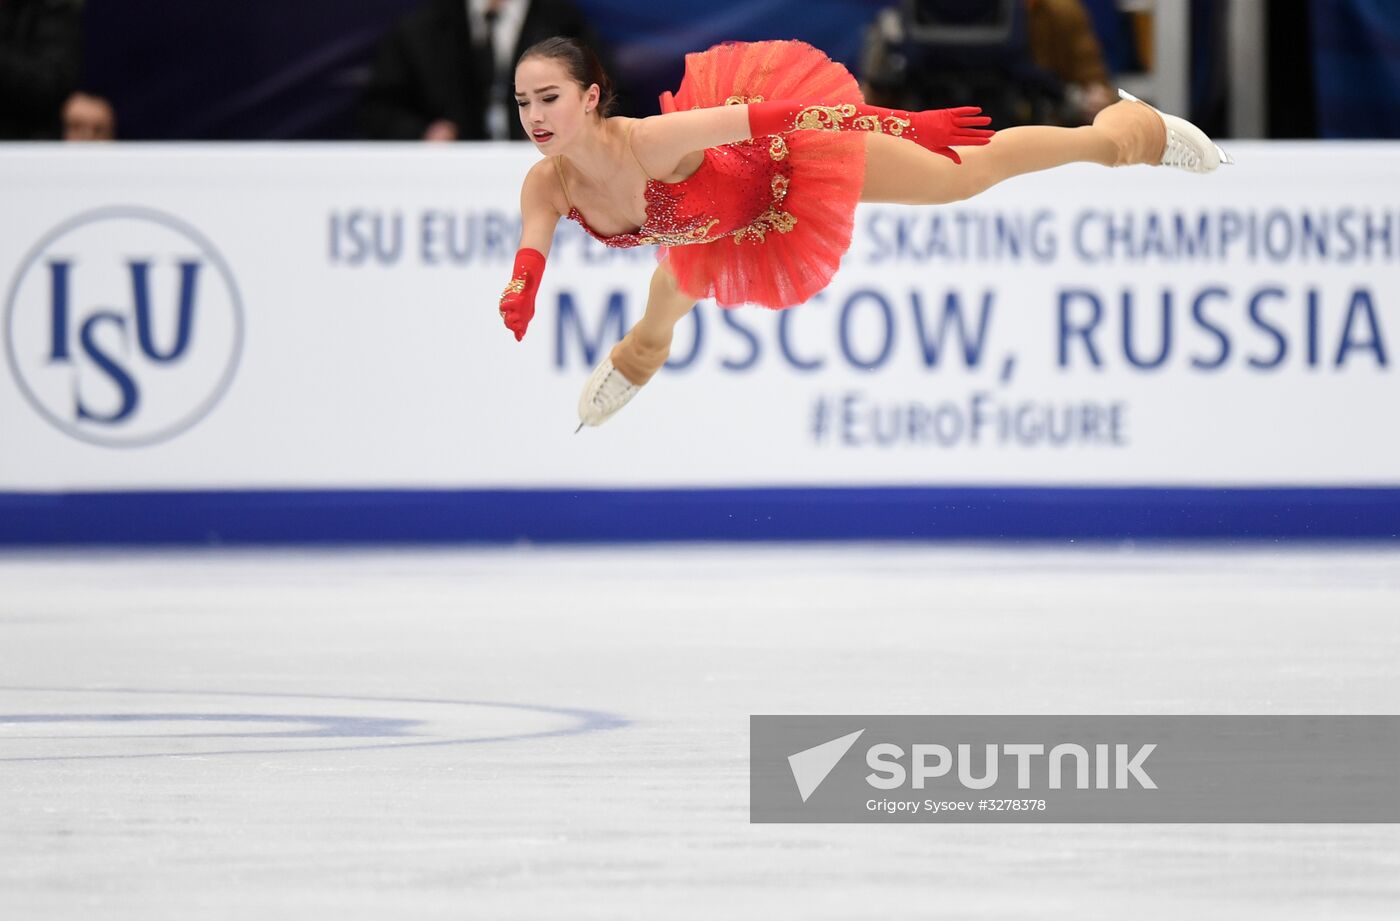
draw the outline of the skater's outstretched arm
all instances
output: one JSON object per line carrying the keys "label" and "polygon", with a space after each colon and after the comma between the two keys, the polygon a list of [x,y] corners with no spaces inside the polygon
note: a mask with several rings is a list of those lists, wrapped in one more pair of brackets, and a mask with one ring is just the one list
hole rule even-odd
{"label": "skater's outstretched arm", "polygon": [[561,215],[552,198],[551,161],[546,158],[531,168],[522,186],[520,203],[522,218],[522,234],[511,276],[499,300],[499,313],[506,326],[515,334],[517,341],[522,339],[535,310],[535,299],[557,224]]}
{"label": "skater's outstretched arm", "polygon": [[731,105],[669,113],[644,119],[637,125],[632,138],[633,149],[651,176],[672,175],[685,157],[696,151],[752,138],[807,130],[826,131],[856,131],[892,135],[912,142],[960,162],[952,147],[986,145],[995,132],[983,127],[991,123],[976,107],[910,112],[852,103],[832,105],[798,101],[779,101],[742,105]]}
{"label": "skater's outstretched arm", "polygon": [[852,103],[832,105],[808,103],[796,100],[784,100],[747,105],[754,136],[779,134],[803,130],[867,132],[873,134],[886,134],[908,140],[961,164],[960,158],[952,148],[956,146],[980,146],[988,144],[995,132],[987,128],[991,121],[977,106],[912,112]]}

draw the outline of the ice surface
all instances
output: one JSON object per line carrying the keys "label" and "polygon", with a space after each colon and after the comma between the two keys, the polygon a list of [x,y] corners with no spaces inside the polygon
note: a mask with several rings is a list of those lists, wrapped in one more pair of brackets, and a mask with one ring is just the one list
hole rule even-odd
{"label": "ice surface", "polygon": [[568,549],[11,554],[0,558],[0,905],[4,918],[670,919],[675,918],[1394,918],[1400,910],[1400,829],[1385,825],[783,826],[748,824],[748,715],[759,713],[1400,713],[1400,551],[1371,549],[1289,550],[811,546],[651,547]]}

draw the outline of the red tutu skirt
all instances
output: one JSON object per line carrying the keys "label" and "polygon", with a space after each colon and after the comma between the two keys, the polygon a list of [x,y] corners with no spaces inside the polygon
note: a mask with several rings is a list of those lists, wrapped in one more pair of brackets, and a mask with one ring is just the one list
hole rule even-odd
{"label": "red tutu skirt", "polygon": [[[712,297],[723,307],[749,303],[780,309],[802,303],[827,286],[851,242],[855,210],[866,173],[864,135],[800,130],[783,136],[787,151],[783,173],[790,178],[781,207],[792,219],[786,232],[767,232],[760,241],[725,238],[712,242],[661,248],[657,257],[667,263],[683,291],[700,298]],[[758,101],[797,100],[826,105],[864,102],[857,82],[847,70],[810,45],[796,40],[724,44],[686,57],[686,71],[678,93],[661,96],[662,112]],[[756,157],[767,158],[771,139],[759,138],[732,146],[751,145]]]}

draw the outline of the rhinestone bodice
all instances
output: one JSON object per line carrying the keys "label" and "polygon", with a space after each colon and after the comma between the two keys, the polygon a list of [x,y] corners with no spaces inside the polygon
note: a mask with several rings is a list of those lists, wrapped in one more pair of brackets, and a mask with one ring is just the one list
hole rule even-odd
{"label": "rhinestone bodice", "polygon": [[620,248],[648,245],[674,246],[713,242],[731,236],[735,243],[761,242],[769,231],[790,232],[794,220],[782,210],[791,175],[786,146],[781,137],[767,137],[706,149],[700,166],[693,175],[675,184],[648,179],[645,189],[646,220],[638,230],[608,237],[593,230],[578,209],[571,206],[568,217],[606,246]]}

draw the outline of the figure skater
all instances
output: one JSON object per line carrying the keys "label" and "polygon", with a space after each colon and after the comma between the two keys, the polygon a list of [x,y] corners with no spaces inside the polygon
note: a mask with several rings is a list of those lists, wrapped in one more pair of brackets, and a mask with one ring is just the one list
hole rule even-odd
{"label": "figure skater", "polygon": [[579,400],[580,427],[608,421],[664,366],[676,323],[701,299],[714,298],[722,308],[752,303],[780,310],[804,302],[827,285],[850,244],[857,202],[935,205],[964,200],[1014,176],[1077,162],[1165,165],[1203,174],[1231,161],[1203,132],[1183,119],[1164,114],[1126,94],[1083,128],[1017,127],[994,133],[975,107],[909,112],[866,106],[854,77],[814,47],[794,40],[726,44],[687,57],[682,87],[661,97],[662,115],[639,119],[609,117],[612,89],[592,51],[571,39],[552,38],[526,49],[515,68],[515,95],[523,128],[545,158],[529,170],[521,189],[522,236],[509,283],[500,299],[500,316],[519,341],[525,335],[557,222],[566,216],[608,247],[660,246],[644,315],[593,372]]}

